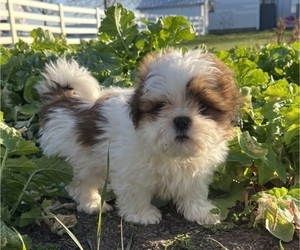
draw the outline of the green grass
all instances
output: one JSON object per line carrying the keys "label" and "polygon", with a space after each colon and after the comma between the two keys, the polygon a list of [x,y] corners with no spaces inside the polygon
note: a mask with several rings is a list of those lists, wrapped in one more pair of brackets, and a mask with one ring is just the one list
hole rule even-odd
{"label": "green grass", "polygon": [[[219,51],[220,50],[229,50],[237,46],[237,45],[241,45],[247,47],[256,47],[264,45],[270,43],[276,43],[277,39],[275,31],[249,31],[241,33],[215,34],[209,34],[204,36],[200,36],[190,42],[186,42],[182,44],[188,47],[192,48],[198,45],[205,44],[209,50]],[[290,39],[292,32],[291,30],[286,30],[284,33],[284,39],[288,41]]]}

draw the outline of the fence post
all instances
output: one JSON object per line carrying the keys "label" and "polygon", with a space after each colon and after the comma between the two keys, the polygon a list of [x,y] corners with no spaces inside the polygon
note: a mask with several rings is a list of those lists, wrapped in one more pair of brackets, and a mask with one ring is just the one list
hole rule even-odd
{"label": "fence post", "polygon": [[59,6],[59,12],[60,20],[61,34],[66,35],[65,27],[64,12],[63,8],[63,4],[60,3]]}
{"label": "fence post", "polygon": [[100,9],[98,6],[96,9],[96,15],[97,25],[96,23],[97,31],[98,31],[100,27],[101,18],[100,15]]}
{"label": "fence post", "polygon": [[13,0],[7,0],[7,6],[9,14],[9,18],[11,33],[13,44],[17,43],[18,39],[18,36],[16,28],[16,24],[14,12],[14,5]]}
{"label": "fence post", "polygon": [[208,33],[209,19],[209,1],[207,0],[205,0],[204,5],[204,12],[203,16],[204,20],[203,25],[203,35],[206,35]]}

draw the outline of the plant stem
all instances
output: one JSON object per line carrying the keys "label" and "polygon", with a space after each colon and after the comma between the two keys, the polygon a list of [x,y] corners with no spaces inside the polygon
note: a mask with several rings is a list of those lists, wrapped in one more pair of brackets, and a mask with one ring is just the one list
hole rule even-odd
{"label": "plant stem", "polygon": [[6,147],[5,151],[2,162],[1,162],[0,177],[0,182],[1,184],[3,170],[4,170],[5,165],[8,155],[9,151]]}
{"label": "plant stem", "polygon": [[14,205],[12,209],[10,211],[11,216],[13,215],[22,199],[23,195],[25,192],[28,186],[35,174],[37,174],[37,173],[42,171],[45,169],[39,169],[35,171],[30,175],[30,176],[23,188],[21,193],[20,193],[17,201]]}
{"label": "plant stem", "polygon": [[[120,20],[117,21],[119,22],[116,22],[116,27],[119,39],[120,39],[125,49],[127,54],[131,53],[129,51],[129,50],[122,37],[118,24],[120,24]],[[114,14],[116,18],[116,14],[118,13],[115,13],[119,10],[116,8],[115,7],[115,12]],[[119,19],[121,18],[117,18]]]}

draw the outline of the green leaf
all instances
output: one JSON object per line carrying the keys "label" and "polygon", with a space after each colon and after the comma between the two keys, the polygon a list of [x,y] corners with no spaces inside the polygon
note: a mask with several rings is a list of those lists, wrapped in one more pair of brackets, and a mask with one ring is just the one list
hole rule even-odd
{"label": "green leaf", "polygon": [[183,16],[168,16],[163,20],[163,24],[164,36],[168,37],[170,41],[170,43],[175,44],[180,42],[184,40],[191,40],[195,39],[195,33],[190,22]]}
{"label": "green leaf", "polygon": [[244,153],[251,157],[251,158],[256,159],[263,158],[267,155],[268,151],[267,149],[263,148],[262,148],[261,144],[256,141],[254,137],[250,136],[250,135],[248,131],[244,131],[244,132],[238,135],[238,138],[239,144]]}
{"label": "green leaf", "polygon": [[291,97],[291,93],[289,83],[284,79],[282,79],[274,83],[270,83],[267,88],[264,94],[267,96],[277,97],[278,98],[282,98],[286,99]]}
{"label": "green leaf", "polygon": [[5,106],[10,108],[14,108],[14,107],[19,105],[22,104],[22,100],[20,96],[15,92],[7,89],[7,88],[1,90],[1,101],[4,105]]}
{"label": "green leaf", "polygon": [[125,51],[126,53],[130,54],[130,49],[129,47],[138,33],[138,29],[137,25],[134,21],[134,16],[133,12],[128,10],[124,9],[122,5],[118,3],[118,4],[110,7],[105,11],[106,17],[102,21],[99,29],[100,37],[104,37],[108,39],[116,41],[117,48],[121,51]]}
{"label": "green leaf", "polygon": [[28,225],[34,222],[41,217],[41,209],[37,207],[32,207],[30,211],[23,213],[20,217],[20,221],[19,219],[18,225],[20,228]]}
{"label": "green leaf", "polygon": [[276,187],[272,189],[267,191],[267,193],[272,195],[276,197],[278,199],[288,194],[288,190],[285,188],[284,187],[278,188],[276,188]]}
{"label": "green leaf", "polygon": [[14,171],[23,172],[27,174],[37,169],[37,165],[36,164],[32,159],[28,158],[24,155],[20,156],[22,157],[18,157],[8,158],[5,165],[9,170],[10,171]]}
{"label": "green leaf", "polygon": [[31,33],[31,37],[34,39],[34,43],[39,44],[55,44],[55,39],[51,32],[48,30],[44,30],[41,28],[36,28],[38,29],[34,29]]}
{"label": "green leaf", "polygon": [[286,193],[296,199],[299,199],[300,195],[300,188],[293,188],[291,189]]}
{"label": "green leaf", "polygon": [[284,139],[286,143],[287,144],[291,144],[292,140],[296,139],[297,137],[299,138],[300,125],[298,124],[292,124],[291,126],[287,127],[287,128],[284,134]]}
{"label": "green leaf", "polygon": [[295,227],[292,223],[288,222],[279,214],[276,217],[267,210],[266,213],[265,226],[268,231],[273,235],[279,239],[286,242],[290,242],[293,238]]}
{"label": "green leaf", "polygon": [[[19,110],[21,114],[28,116],[32,116],[31,117],[37,114],[39,110],[40,102],[35,101],[31,102],[33,103],[27,104],[20,106]],[[30,124],[30,122],[27,123]]]}
{"label": "green leaf", "polygon": [[[1,249],[4,250],[21,249],[26,250],[24,249],[29,249],[30,243],[28,239],[24,240],[24,242],[22,242],[20,238],[21,237],[19,233],[18,232],[13,230],[6,226],[6,225],[1,219],[0,223],[1,231]],[[24,243],[25,242],[27,243],[25,247]]]}
{"label": "green leaf", "polygon": [[272,165],[268,165],[266,160],[264,159],[259,159],[255,161],[256,165],[258,169],[259,176],[258,181],[258,183],[262,185],[269,181],[273,178],[274,178],[275,168],[276,167]]}
{"label": "green leaf", "polygon": [[35,163],[37,164],[39,170],[35,171],[36,176],[34,180],[48,183],[50,182],[59,184],[62,182],[67,183],[71,181],[72,177],[72,171],[69,165],[63,158],[57,157],[46,157],[44,156],[38,159],[37,159]]}
{"label": "green leaf", "polygon": [[287,175],[286,170],[286,166],[280,161],[279,157],[275,152],[270,145],[264,143],[263,146],[268,149],[268,153],[264,159],[263,160],[266,165],[273,170],[276,171],[280,179],[285,183],[286,181]]}
{"label": "green leaf", "polygon": [[231,191],[227,196],[211,198],[213,204],[221,211],[220,215],[220,219],[223,220],[227,218],[229,211],[230,208],[234,207],[237,203],[239,201],[243,201],[243,194],[244,186],[239,183],[237,183],[233,182],[231,186]]}
{"label": "green leaf", "polygon": [[0,129],[1,133],[0,144],[5,146],[9,151],[10,156],[11,155],[27,155],[39,152],[39,150],[36,146],[32,141],[28,141],[22,138],[21,133],[17,130],[8,126],[3,122],[0,122]]}
{"label": "green leaf", "polygon": [[38,95],[36,90],[35,87],[36,86],[38,82],[41,78],[40,76],[31,76],[26,80],[23,95],[24,99],[29,103],[33,102],[35,100],[39,100]]}
{"label": "green leaf", "polygon": [[288,242],[292,240],[295,231],[295,227],[296,221],[299,217],[299,208],[295,202],[293,198],[288,194],[288,190],[283,187],[281,188],[274,188],[270,190],[260,192],[251,197],[251,201],[256,201],[258,205],[255,222],[255,224],[261,221],[269,232],[276,237],[281,240]]}

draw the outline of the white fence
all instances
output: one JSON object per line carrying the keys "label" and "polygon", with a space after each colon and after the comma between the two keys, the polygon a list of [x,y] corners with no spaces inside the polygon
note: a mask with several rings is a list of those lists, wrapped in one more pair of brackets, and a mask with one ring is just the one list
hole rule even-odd
{"label": "white fence", "polygon": [[[10,45],[15,43],[20,39],[28,43],[32,42],[33,39],[28,34],[35,28],[40,27],[43,29],[51,31],[54,35],[59,34],[63,34],[66,36],[68,44],[79,44],[81,40],[89,40],[97,36],[101,18],[104,18],[104,11],[99,8],[85,8],[81,7],[65,6],[61,4],[53,4],[36,1],[26,0],[0,0],[0,13],[1,21],[0,32],[1,30],[0,44],[5,45]],[[202,17],[191,17],[189,18],[195,29],[197,34],[203,34],[204,30]],[[143,18],[152,20],[157,17],[143,15],[136,13],[135,14],[137,21]],[[141,24],[140,28],[143,28]]]}

